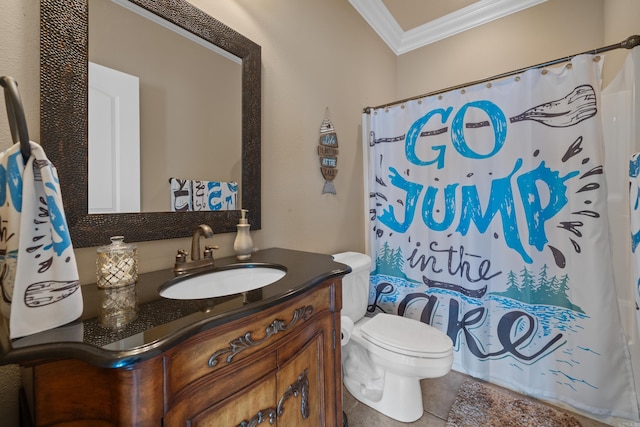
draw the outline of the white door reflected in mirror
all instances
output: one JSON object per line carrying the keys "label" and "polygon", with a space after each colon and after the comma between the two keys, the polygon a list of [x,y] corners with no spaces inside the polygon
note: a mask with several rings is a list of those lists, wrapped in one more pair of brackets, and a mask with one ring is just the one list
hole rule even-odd
{"label": "white door reflected in mirror", "polygon": [[121,213],[140,212],[140,141],[139,78],[89,61],[88,166],[89,185],[88,192],[88,210],[89,214],[108,213]]}

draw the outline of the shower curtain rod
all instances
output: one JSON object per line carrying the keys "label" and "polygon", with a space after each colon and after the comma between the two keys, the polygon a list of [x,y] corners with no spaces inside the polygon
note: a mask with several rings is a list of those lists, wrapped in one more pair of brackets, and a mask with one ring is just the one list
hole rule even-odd
{"label": "shower curtain rod", "polygon": [[631,49],[636,46],[640,45],[640,35],[633,35],[619,43],[588,51],[561,58],[547,62],[515,70],[490,77],[479,80],[466,83],[408,98],[372,107],[365,107],[362,112],[369,115],[372,110],[389,107],[410,101],[444,93],[453,90],[459,89],[511,76],[533,69],[541,68],[569,61],[574,57],[584,54],[597,54],[621,48]]}

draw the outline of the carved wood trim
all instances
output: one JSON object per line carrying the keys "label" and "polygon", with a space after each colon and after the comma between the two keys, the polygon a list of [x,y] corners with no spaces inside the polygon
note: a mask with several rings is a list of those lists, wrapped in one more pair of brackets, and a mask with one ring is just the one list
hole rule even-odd
{"label": "carved wood trim", "polygon": [[239,424],[235,427],[254,427],[261,423],[265,421],[269,421],[269,424],[274,424],[277,416],[275,408],[268,408],[258,412],[257,414],[248,421],[244,420]]}
{"label": "carved wood trim", "polygon": [[313,306],[305,306],[295,309],[291,320],[287,325],[284,320],[276,319],[265,329],[265,335],[262,339],[255,340],[251,337],[252,333],[250,330],[243,335],[229,342],[229,347],[215,351],[208,360],[208,367],[216,367],[220,361],[219,358],[223,355],[229,353],[225,360],[227,363],[231,363],[234,357],[239,353],[247,349],[263,344],[273,336],[282,331],[286,331],[292,329],[297,324],[300,319],[306,320],[313,314]]}
{"label": "carved wood trim", "polygon": [[307,374],[309,369],[305,369],[303,373],[298,377],[297,381],[289,386],[287,390],[280,399],[278,403],[277,409],[269,408],[261,410],[248,421],[244,420],[235,427],[254,427],[268,420],[270,425],[276,421],[277,417],[282,416],[284,412],[284,404],[291,396],[296,397],[301,396],[300,408],[303,419],[307,419],[310,415],[309,398],[309,380]]}
{"label": "carved wood trim", "polygon": [[301,401],[300,408],[303,419],[307,419],[310,414],[309,401],[309,380],[307,376],[308,369],[305,369],[303,373],[298,377],[297,381],[289,386],[287,390],[281,398],[278,404],[277,411],[277,416],[282,416],[284,409],[284,403],[292,396],[296,397],[301,396]]}

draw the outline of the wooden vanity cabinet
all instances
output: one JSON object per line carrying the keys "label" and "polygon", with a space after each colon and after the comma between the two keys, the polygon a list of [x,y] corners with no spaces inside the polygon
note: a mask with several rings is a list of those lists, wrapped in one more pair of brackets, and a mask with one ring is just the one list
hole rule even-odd
{"label": "wooden vanity cabinet", "polygon": [[188,426],[245,427],[262,425],[326,427],[342,426],[342,398],[339,329],[341,299],[340,278],[321,283],[304,294],[275,306],[197,334],[155,358],[142,362],[130,369],[98,368],[76,360],[51,362],[34,367],[34,386],[35,418],[37,426]]}

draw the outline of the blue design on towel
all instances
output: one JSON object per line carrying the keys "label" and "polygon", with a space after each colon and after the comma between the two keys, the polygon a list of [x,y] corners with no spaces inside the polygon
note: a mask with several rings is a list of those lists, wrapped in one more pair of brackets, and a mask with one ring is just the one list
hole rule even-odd
{"label": "blue design on towel", "polygon": [[219,201],[222,195],[221,182],[213,182],[209,181],[211,182],[207,182],[208,194],[208,202],[209,210],[213,211],[222,210],[222,203],[223,202]]}
{"label": "blue design on towel", "polygon": [[0,206],[5,205],[6,199],[7,185],[9,192],[13,206],[17,212],[21,212],[22,208],[22,181],[21,164],[18,163],[19,159],[22,161],[21,153],[19,152],[8,156],[7,171],[3,165],[0,165]]}
{"label": "blue design on towel", "polygon": [[60,256],[67,248],[71,246],[71,240],[63,211],[60,208],[52,196],[47,195],[46,198],[49,211],[50,219],[52,226],[52,230],[60,239],[53,239],[53,248],[57,256]]}

